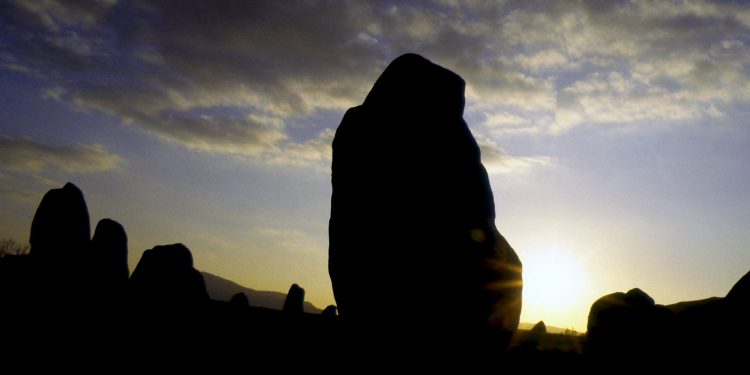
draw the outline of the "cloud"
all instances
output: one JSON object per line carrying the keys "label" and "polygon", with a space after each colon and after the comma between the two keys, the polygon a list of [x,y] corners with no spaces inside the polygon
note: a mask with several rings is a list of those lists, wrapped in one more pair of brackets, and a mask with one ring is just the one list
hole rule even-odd
{"label": "cloud", "polygon": [[581,1],[573,3],[546,4],[544,11],[539,12],[534,2],[510,5],[512,9],[501,30],[506,43],[521,52],[512,53],[512,61],[518,70],[536,78],[551,77],[555,80],[555,107],[546,113],[555,119],[547,129],[553,133],[560,133],[577,126],[605,124],[611,126],[623,124],[649,126],[651,122],[678,123],[720,115],[734,105],[750,102],[749,78],[750,52],[747,47],[750,30],[748,20],[750,9],[739,4],[708,2],[636,2]]}
{"label": "cloud", "polygon": [[61,186],[74,175],[83,175],[116,171],[124,167],[127,162],[116,154],[110,152],[99,144],[55,146],[27,138],[17,138],[0,135],[0,187],[0,196],[6,198],[32,206],[37,204],[44,191]]}
{"label": "cloud", "polygon": [[295,229],[267,227],[255,227],[252,230],[255,235],[273,244],[279,249],[296,254],[304,253],[317,254],[322,254],[325,250],[315,238],[305,231]]}
{"label": "cloud", "polygon": [[301,143],[291,143],[276,152],[268,154],[264,156],[264,161],[272,165],[295,166],[312,166],[327,170],[330,166],[332,159],[332,144],[335,133],[332,129],[324,129],[317,137]]}
{"label": "cloud", "polygon": [[527,113],[522,115],[514,112],[507,112],[501,108],[499,109],[488,109],[483,115],[483,119],[478,122],[486,129],[486,133],[496,138],[500,138],[507,135],[514,135],[533,134],[540,133],[545,125],[551,121],[547,117],[539,116],[531,116]]}
{"label": "cloud", "polygon": [[653,121],[664,122],[682,121],[716,115],[716,107],[712,100],[701,100],[695,92],[669,91],[641,82],[632,77],[626,77],[614,71],[606,76],[594,74],[587,79],[579,81],[561,91],[559,95],[559,106],[556,112],[556,121],[550,129],[554,132],[562,132],[587,122],[599,124],[622,124]]}
{"label": "cloud", "polygon": [[364,26],[366,7],[342,2],[218,2],[179,4],[164,2],[134,1],[126,3],[107,2],[82,10],[80,19],[73,17],[81,9],[75,4],[52,1],[31,4],[20,1],[5,4],[3,15],[12,52],[3,61],[19,70],[44,72],[54,89],[46,90],[47,97],[66,101],[80,109],[101,111],[168,141],[179,143],[193,150],[260,157],[291,144],[284,126],[287,121],[328,109],[343,110],[360,102],[385,61],[381,51],[367,47],[372,41]]}
{"label": "cloud", "polygon": [[278,164],[280,150],[287,150],[300,159],[281,163],[303,165],[323,154],[310,151],[320,147],[319,134],[308,131],[298,142],[290,137],[286,124],[327,110],[342,111],[361,102],[377,76],[390,60],[405,52],[417,52],[461,74],[467,82],[467,115],[481,117],[511,113],[528,121],[515,123],[514,133],[563,132],[576,126],[657,121],[677,122],[722,114],[731,106],[750,102],[750,31],[750,9],[730,3],[698,2],[648,2],[584,1],[541,4],[535,1],[475,2],[434,1],[409,4],[386,2],[315,1],[254,2],[217,1],[184,3],[144,1],[27,2],[18,0],[5,3],[0,10],[5,52],[0,57],[4,68],[41,77],[50,82],[47,97],[69,103],[79,109],[101,111],[166,140],[198,151],[231,154]]}
{"label": "cloud", "polygon": [[747,69],[750,64],[750,51],[746,46],[750,30],[743,20],[748,14],[748,9],[730,4],[704,3],[640,2],[631,6],[627,4],[610,4],[600,7],[598,3],[582,3],[579,9],[574,10],[577,22],[564,24],[558,32],[566,43],[559,43],[557,47],[577,64],[587,68],[579,70],[578,78],[558,86],[554,125],[549,129],[553,132],[562,132],[575,126],[604,124],[611,125],[621,124],[647,126],[654,122],[665,123],[679,123],[716,116],[738,104],[750,101]]}
{"label": "cloud", "polygon": [[518,156],[512,155],[501,148],[493,141],[486,137],[477,136],[477,142],[480,148],[482,163],[490,174],[519,174],[526,173],[536,168],[551,167],[557,163],[554,158],[547,156]]}
{"label": "cloud", "polygon": [[530,55],[524,54],[519,54],[514,57],[514,60],[526,70],[534,72],[565,68],[570,68],[570,64],[567,57],[559,51],[554,49],[549,49],[536,52]]}
{"label": "cloud", "polygon": [[78,174],[82,174],[111,171],[122,167],[126,162],[119,156],[109,152],[99,144],[67,146],[53,146],[26,138],[14,138],[0,135],[0,158],[3,162],[0,168],[7,171],[34,174],[50,171],[60,171]]}

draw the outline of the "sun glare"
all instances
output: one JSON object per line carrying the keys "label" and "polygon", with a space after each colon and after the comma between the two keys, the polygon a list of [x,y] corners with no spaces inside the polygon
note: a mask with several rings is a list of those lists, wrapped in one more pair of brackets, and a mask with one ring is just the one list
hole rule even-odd
{"label": "sun glare", "polygon": [[549,323],[566,324],[573,312],[580,309],[585,292],[585,277],[580,261],[569,253],[557,248],[549,248],[526,254],[523,258],[523,293],[524,315],[526,319],[545,320]]}

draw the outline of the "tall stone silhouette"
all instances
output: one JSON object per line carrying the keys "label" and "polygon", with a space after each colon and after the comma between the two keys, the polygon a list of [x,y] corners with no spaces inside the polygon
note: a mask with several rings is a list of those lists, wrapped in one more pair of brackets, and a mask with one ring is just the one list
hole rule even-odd
{"label": "tall stone silhouette", "polygon": [[[29,295],[39,296],[44,295],[44,301],[51,306],[71,306],[73,310],[89,297],[87,255],[90,243],[90,226],[88,210],[83,194],[79,188],[68,181],[62,188],[52,189],[45,194],[35,213],[30,230],[30,244],[31,272],[29,283],[26,287]],[[41,299],[30,305],[42,305]]]}
{"label": "tall stone silhouette", "polygon": [[515,252],[495,227],[495,207],[487,173],[480,160],[480,150],[463,118],[465,83],[460,76],[417,55],[407,54],[395,59],[377,80],[363,104],[348,110],[337,130],[333,144],[331,216],[329,226],[329,271],[340,317],[361,335],[389,336],[405,349],[413,344],[450,350],[462,345],[467,351],[491,345],[496,349],[504,347],[518,324],[521,305],[521,263]]}
{"label": "tall stone silhouette", "polygon": [[44,196],[38,207],[32,222],[29,241],[31,246],[30,255],[38,259],[46,259],[54,261],[63,260],[68,260],[76,253],[84,252],[88,247],[90,239],[90,226],[88,210],[81,190],[69,181],[62,188],[49,190]]}

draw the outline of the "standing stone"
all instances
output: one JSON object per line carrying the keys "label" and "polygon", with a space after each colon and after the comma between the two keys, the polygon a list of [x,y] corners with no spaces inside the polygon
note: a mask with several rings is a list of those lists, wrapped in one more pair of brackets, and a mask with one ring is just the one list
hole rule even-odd
{"label": "standing stone", "polygon": [[[585,352],[596,363],[611,363],[616,360],[624,368],[638,367],[641,363],[658,364],[667,363],[673,359],[676,333],[676,321],[674,313],[668,308],[657,304],[649,295],[637,287],[625,293],[613,293],[599,298],[591,307],[588,319],[587,332],[588,345]],[[618,361],[625,357],[628,361]]]}
{"label": "standing stone", "polygon": [[90,225],[87,207],[81,190],[69,181],[62,188],[49,190],[44,196],[36,212],[32,222],[29,241],[31,245],[30,255],[38,259],[54,260],[69,260],[87,249],[90,241]]}
{"label": "standing stone", "polygon": [[207,302],[209,298],[202,275],[193,266],[193,259],[190,250],[182,244],[173,244],[154,247],[145,251],[130,278],[130,290],[137,303],[165,307],[178,307],[188,305],[194,305]]}
{"label": "standing stone", "polygon": [[334,305],[329,305],[321,312],[321,316],[322,316],[327,319],[333,319],[337,317],[337,307]]}
{"label": "standing stone", "polygon": [[521,307],[521,262],[512,248],[496,229],[494,200],[487,173],[480,160],[480,150],[463,117],[465,83],[460,76],[417,55],[407,54],[395,59],[378,79],[362,105],[349,109],[338,127],[333,144],[331,216],[329,226],[329,271],[340,316],[358,335],[387,337],[398,345],[394,350],[423,347],[472,350],[487,345],[499,350],[506,346],[518,324]]}
{"label": "standing stone", "polygon": [[242,292],[239,292],[231,296],[230,302],[231,305],[239,307],[248,307],[249,305],[249,301],[246,295]]}
{"label": "standing stone", "polygon": [[283,306],[283,310],[285,313],[296,314],[302,314],[304,302],[305,290],[296,284],[292,284],[289,290]]}
{"label": "standing stone", "polygon": [[547,332],[546,326],[544,322],[545,321],[540,321],[534,325],[531,330],[531,332],[538,334],[546,334]]}
{"label": "standing stone", "polygon": [[[93,276],[91,281],[98,292],[110,295],[113,298],[121,299],[127,285],[129,276],[128,261],[128,248],[127,235],[122,225],[113,220],[104,218],[98,222],[91,243],[91,250],[89,256],[90,269]],[[100,296],[108,299],[106,296]]]}
{"label": "standing stone", "polygon": [[88,271],[87,258],[90,241],[90,225],[87,207],[83,194],[79,188],[69,182],[61,188],[49,190],[44,196],[38,207],[33,219],[30,232],[30,259],[32,264],[29,284],[25,287],[30,296],[46,296],[30,303],[30,305],[51,310],[50,316],[57,314],[63,321],[63,310],[68,315],[76,315],[74,311],[81,309],[81,305],[90,295],[88,291]]}

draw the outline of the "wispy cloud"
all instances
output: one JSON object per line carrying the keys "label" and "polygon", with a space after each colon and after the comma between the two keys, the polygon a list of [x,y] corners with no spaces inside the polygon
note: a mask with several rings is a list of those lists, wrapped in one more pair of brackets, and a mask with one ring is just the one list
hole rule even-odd
{"label": "wispy cloud", "polygon": [[56,170],[70,173],[81,174],[110,171],[122,167],[126,162],[119,156],[109,152],[103,147],[97,144],[68,146],[54,146],[26,138],[14,138],[0,135],[0,159],[4,160],[0,165],[0,169],[12,172],[19,172],[27,174],[36,174],[52,170]]}
{"label": "wispy cloud", "polygon": [[107,150],[102,146],[97,144],[81,145],[52,145],[27,138],[17,138],[0,135],[0,187],[0,196],[29,205],[35,205],[45,191],[62,186],[67,181],[76,176],[117,171],[128,163],[118,155]]}
{"label": "wispy cloud", "polygon": [[287,145],[275,152],[265,154],[264,161],[272,165],[295,166],[310,166],[328,170],[332,157],[332,142],[335,134],[332,129],[324,129],[317,137],[301,143],[292,143]]}
{"label": "wispy cloud", "polygon": [[276,244],[279,248],[292,253],[315,253],[319,254],[324,253],[325,249],[321,247],[320,243],[309,234],[304,231],[295,229],[284,229],[268,227],[257,227],[252,229],[252,232],[259,237]]}
{"label": "wispy cloud", "polygon": [[482,162],[489,174],[521,174],[529,172],[537,168],[552,167],[557,163],[553,157],[537,155],[531,156],[519,156],[510,154],[498,146],[495,142],[488,138],[479,136],[478,139],[478,144],[480,148]]}

